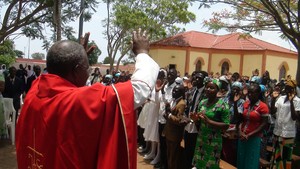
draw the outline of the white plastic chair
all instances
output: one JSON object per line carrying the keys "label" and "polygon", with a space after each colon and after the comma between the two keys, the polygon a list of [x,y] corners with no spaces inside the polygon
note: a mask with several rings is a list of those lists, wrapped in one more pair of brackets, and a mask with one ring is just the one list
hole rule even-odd
{"label": "white plastic chair", "polygon": [[15,123],[16,112],[13,105],[13,99],[11,98],[3,98],[3,104],[4,114],[5,124],[7,129],[6,132],[8,137],[8,132],[10,129],[10,136],[13,146],[15,143],[15,127],[16,121]]}

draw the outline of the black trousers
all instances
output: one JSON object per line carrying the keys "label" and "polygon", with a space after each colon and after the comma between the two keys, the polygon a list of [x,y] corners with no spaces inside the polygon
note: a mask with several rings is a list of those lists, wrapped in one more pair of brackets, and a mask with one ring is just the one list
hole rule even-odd
{"label": "black trousers", "polygon": [[167,151],[167,155],[168,167],[171,169],[183,169],[183,165],[184,165],[182,162],[183,158],[182,153],[183,153],[183,149],[180,144],[180,140],[179,142],[173,141],[169,141],[171,140],[166,139],[166,143],[168,148]]}
{"label": "black trousers", "polygon": [[163,136],[162,135],[163,130],[165,126],[165,124],[163,124],[159,123],[159,134],[160,144],[161,160],[161,168],[168,169],[167,156],[167,151],[166,138]]}
{"label": "black trousers", "polygon": [[184,168],[187,169],[191,169],[192,167],[192,162],[195,150],[196,142],[198,134],[199,133],[189,133],[185,131],[184,136],[184,141],[185,145],[184,150],[185,163]]}

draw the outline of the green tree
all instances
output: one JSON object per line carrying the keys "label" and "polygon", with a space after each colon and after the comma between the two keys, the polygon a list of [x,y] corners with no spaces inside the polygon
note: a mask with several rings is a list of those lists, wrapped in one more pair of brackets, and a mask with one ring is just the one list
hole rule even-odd
{"label": "green tree", "polygon": [[[102,52],[94,41],[93,40],[90,42],[88,42],[88,47],[95,46],[95,48],[93,52],[88,56],[89,64],[90,65],[96,64],[98,60],[98,58],[101,54]],[[74,36],[71,34],[67,36],[68,40],[72,40],[73,41],[78,42],[78,39]]]}
{"label": "green tree", "polygon": [[42,60],[45,59],[45,54],[43,53],[36,52],[34,53],[30,56],[34,59]]}
{"label": "green tree", "polygon": [[[105,0],[107,7],[108,15],[105,21],[106,30],[105,34],[108,41],[107,48],[108,55],[111,59],[110,66],[110,70],[112,70],[114,61],[117,60],[117,70],[118,66],[123,57],[130,51],[131,47],[131,35],[132,31],[141,28],[149,32],[151,40],[155,40],[160,39],[173,34],[180,32],[185,30],[177,27],[176,24],[184,23],[185,24],[195,20],[195,15],[187,10],[191,0],[123,0],[115,1],[109,0]],[[120,57],[117,59],[117,55]]]}
{"label": "green tree", "polygon": [[[53,19],[54,13],[54,2],[58,2],[55,0],[7,0],[3,1],[0,1],[0,10],[6,10],[4,14],[2,21],[0,21],[0,43],[9,36],[18,32],[21,34],[31,37],[33,39],[38,38],[42,39],[46,39],[43,33],[44,27],[51,27],[53,32],[56,28],[55,24],[57,20]],[[61,6],[61,22],[62,34],[66,35],[71,33],[68,31],[73,31],[72,27],[68,26],[67,24],[72,21],[76,20],[80,13],[80,2],[77,0],[63,0]],[[93,13],[98,3],[97,0],[86,0],[85,7],[89,10],[85,10],[84,17],[86,21],[90,20]],[[54,35],[52,40],[56,39]]]}
{"label": "green tree", "polygon": [[280,36],[284,39],[289,40],[298,51],[298,60],[297,65],[296,80],[299,87],[300,85],[300,55],[299,51],[300,47],[299,40],[300,42],[300,29],[299,25],[300,19],[299,20],[300,12],[300,2],[295,0],[280,0],[276,1],[264,0],[255,1],[251,0],[193,0],[199,2],[200,2],[200,9],[203,7],[209,8],[211,5],[220,4],[226,4],[232,6],[233,10],[230,11],[225,9],[218,12],[214,12],[211,19],[204,21],[204,25],[214,32],[215,32],[221,29],[225,29],[228,31],[233,32],[237,30],[241,30],[248,34],[252,32],[259,33],[264,30],[273,31],[279,31],[283,34]]}
{"label": "green tree", "polygon": [[112,59],[113,58],[106,56],[108,57],[105,57],[102,63],[105,64],[110,64]]}
{"label": "green tree", "polygon": [[14,51],[16,55],[16,57],[21,58],[23,58],[25,54],[23,54],[25,53],[19,50],[14,50]]}
{"label": "green tree", "polygon": [[88,47],[95,46],[96,48],[94,50],[89,56],[88,61],[89,59],[89,64],[92,65],[97,63],[98,59],[99,55],[100,56],[102,52],[101,51],[98,47],[94,41],[92,41],[88,43]]}
{"label": "green tree", "polygon": [[132,64],[134,63],[134,60],[130,58],[128,58],[121,61],[121,62],[123,65]]}
{"label": "green tree", "polygon": [[9,65],[16,61],[15,60],[16,54],[13,49],[13,41],[9,40],[4,40],[6,41],[2,41],[4,42],[0,44],[0,62],[1,66],[2,64]]}

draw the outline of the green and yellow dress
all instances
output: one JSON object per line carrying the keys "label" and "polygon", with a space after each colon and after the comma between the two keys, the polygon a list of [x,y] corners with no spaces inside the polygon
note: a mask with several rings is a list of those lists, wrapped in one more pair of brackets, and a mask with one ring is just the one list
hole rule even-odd
{"label": "green and yellow dress", "polygon": [[[193,165],[198,169],[219,169],[219,164],[221,155],[222,147],[222,134],[221,136],[222,130],[220,129],[216,129],[202,122],[201,122],[198,136],[196,144],[194,157],[193,161]],[[204,98],[199,104],[199,108],[198,112],[205,111],[205,115],[210,119],[217,122],[222,122],[227,124],[231,123],[229,118],[230,112],[228,104],[223,101],[223,99],[219,99],[216,103],[210,106],[206,106],[208,100]]]}

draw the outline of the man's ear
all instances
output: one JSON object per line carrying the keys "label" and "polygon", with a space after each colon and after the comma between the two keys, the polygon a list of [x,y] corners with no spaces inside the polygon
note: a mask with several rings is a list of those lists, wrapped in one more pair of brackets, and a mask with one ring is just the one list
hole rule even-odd
{"label": "man's ear", "polygon": [[78,75],[80,74],[78,74],[80,71],[80,66],[77,64],[78,65],[74,66],[72,72],[71,70],[71,75],[74,81],[77,81],[77,78],[79,78]]}

